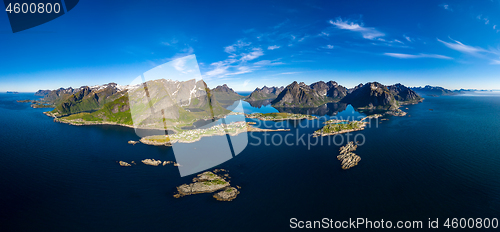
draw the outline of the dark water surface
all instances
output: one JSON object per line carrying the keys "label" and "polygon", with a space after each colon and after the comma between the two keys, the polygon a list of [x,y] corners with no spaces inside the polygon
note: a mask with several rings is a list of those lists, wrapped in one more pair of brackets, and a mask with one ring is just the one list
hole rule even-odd
{"label": "dark water surface", "polygon": [[[21,99],[37,99],[33,94],[0,94],[0,152],[0,231],[237,231],[288,230],[292,217],[302,220],[320,220],[325,217],[337,220],[362,217],[374,220],[421,220],[426,225],[428,218],[467,217],[500,217],[500,101],[500,96],[466,96],[428,97],[422,104],[407,106],[408,117],[392,117],[371,128],[352,134],[351,139],[356,135],[366,137],[366,143],[358,148],[357,153],[362,159],[359,165],[349,170],[342,170],[336,157],[339,147],[331,143],[331,137],[322,138],[323,145],[306,146],[295,136],[304,134],[305,144],[310,134],[322,126],[315,121],[266,122],[257,126],[286,127],[291,129],[288,142],[296,145],[265,146],[264,138],[268,143],[273,134],[254,133],[249,138],[249,144],[242,153],[216,167],[229,170],[232,183],[242,187],[240,195],[233,202],[218,202],[209,194],[188,196],[178,199],[172,197],[176,186],[190,182],[194,175],[181,177],[175,166],[156,167],[140,164],[141,159],[176,160],[171,148],[148,146],[143,144],[129,145],[126,141],[139,139],[133,129],[116,126],[72,126],[55,122],[41,113],[49,109],[31,109],[28,103],[15,103]],[[136,161],[139,165],[131,167],[119,167],[117,160]],[[349,107],[338,116],[361,116]],[[246,103],[244,107],[247,113],[260,111]],[[199,143],[212,143],[214,138],[202,138]],[[270,106],[260,108],[268,112],[278,112]]]}

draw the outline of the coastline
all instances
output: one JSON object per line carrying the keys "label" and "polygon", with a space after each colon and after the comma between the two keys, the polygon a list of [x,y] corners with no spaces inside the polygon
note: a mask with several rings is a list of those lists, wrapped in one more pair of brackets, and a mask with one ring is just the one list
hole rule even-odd
{"label": "coastline", "polygon": [[[140,139],[140,142],[148,145],[161,146],[172,146],[173,143],[192,143],[200,141],[203,137],[222,136],[227,134],[233,136],[246,132],[275,132],[290,131],[290,129],[264,129],[251,126],[252,122],[245,122],[246,125],[244,127],[231,132],[223,131],[219,131],[215,133],[209,134],[200,134],[197,138],[192,140],[174,139],[169,138],[168,135],[165,135],[165,142],[154,141],[155,137],[161,139],[162,135],[157,135],[144,137]],[[242,124],[242,122],[232,123],[235,124]]]}
{"label": "coastline", "polygon": [[[268,114],[260,113],[254,113],[252,114],[245,114],[245,117],[248,118],[257,119],[263,121],[274,121],[295,120],[300,120],[304,119],[313,120],[318,118],[316,116],[300,114],[282,113],[266,113]],[[287,115],[284,118],[283,115]]]}

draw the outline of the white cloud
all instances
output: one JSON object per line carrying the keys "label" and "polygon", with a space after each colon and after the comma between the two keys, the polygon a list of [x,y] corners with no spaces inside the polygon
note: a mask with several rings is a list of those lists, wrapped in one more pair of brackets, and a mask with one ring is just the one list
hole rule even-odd
{"label": "white cloud", "polygon": [[264,55],[262,48],[254,48],[248,47],[251,43],[244,42],[240,39],[238,42],[232,45],[225,47],[225,51],[230,54],[227,59],[220,61],[212,63],[208,71],[204,72],[204,78],[208,79],[215,78],[221,78],[253,72],[255,69],[264,65],[272,65],[277,64],[277,62],[261,63],[261,65],[255,65],[252,61]]}
{"label": "white cloud", "polygon": [[327,36],[328,38],[329,34],[329,33],[326,32],[322,32],[318,35],[321,36]]}
{"label": "white cloud", "polygon": [[221,66],[217,67],[205,73],[208,77],[217,76],[222,75],[228,72],[227,69],[230,67],[228,66]]}
{"label": "white cloud", "polygon": [[290,75],[299,73],[301,72],[286,72],[282,73],[279,74],[283,75]]}
{"label": "white cloud", "polygon": [[173,64],[173,67],[177,70],[183,72],[185,69],[186,60],[182,58],[178,58],[180,59],[175,60]]}
{"label": "white cloud", "polygon": [[283,26],[290,21],[288,19],[284,21],[285,22],[280,23],[272,28],[277,29]]}
{"label": "white cloud", "polygon": [[232,53],[237,52],[235,51],[239,48],[242,48],[248,46],[252,45],[251,44],[250,42],[246,43],[240,40],[238,40],[237,43],[234,44],[226,47],[225,46],[224,51],[227,53]]}
{"label": "white cloud", "polygon": [[413,41],[409,36],[403,35],[405,39],[409,42],[412,42]]}
{"label": "white cloud", "polygon": [[379,31],[374,28],[368,27],[363,27],[365,26],[361,23],[357,23],[347,20],[343,21],[340,17],[335,20],[337,21],[330,20],[329,23],[335,26],[340,29],[344,30],[348,30],[356,32],[359,32],[362,36],[363,38],[372,40],[381,37],[385,36],[385,34]]}
{"label": "white cloud", "polygon": [[453,10],[450,6],[451,5],[446,4],[443,4],[439,5],[439,6],[446,10],[450,11],[454,11]]}
{"label": "white cloud", "polygon": [[254,65],[257,66],[265,66],[280,65],[285,63],[275,60],[260,60],[262,61],[255,62]]}
{"label": "white cloud", "polygon": [[248,53],[242,53],[241,56],[241,61],[248,61],[253,60],[263,55],[265,55],[264,54],[261,48],[254,48],[252,52]]}
{"label": "white cloud", "polygon": [[465,45],[459,41],[453,40],[456,43],[450,43],[437,39],[438,41],[442,43],[449,48],[465,53],[472,54],[477,54],[481,52],[487,52],[487,50],[482,49],[482,48]]}
{"label": "white cloud", "polygon": [[327,46],[323,46],[322,48],[327,49],[334,49],[334,46],[332,45],[325,45]]}
{"label": "white cloud", "polygon": [[169,41],[163,42],[161,42],[161,43],[166,46],[175,46],[179,41],[176,39],[174,38]]}
{"label": "white cloud", "polygon": [[274,45],[272,46],[268,46],[268,50],[274,50],[280,48],[280,46]]}
{"label": "white cloud", "polygon": [[416,54],[412,54],[394,53],[384,53],[384,55],[402,59],[408,59],[423,58],[427,58],[446,59],[453,59],[453,58],[441,55],[433,54],[422,54],[424,53]]}
{"label": "white cloud", "polygon": [[495,30],[497,26],[498,25],[494,25],[493,28]]}
{"label": "white cloud", "polygon": [[438,41],[442,43],[446,46],[454,50],[456,50],[479,58],[486,59],[491,61],[490,64],[500,64],[498,59],[497,58],[500,54],[500,50],[492,48],[486,49],[479,47],[475,47],[467,45],[464,44],[458,41],[451,39],[455,42],[454,43],[450,43],[442,41],[438,39]]}
{"label": "white cloud", "polygon": [[241,67],[237,67],[237,71],[229,74],[227,75],[236,75],[252,72],[252,69],[250,67],[246,66],[239,66]]}
{"label": "white cloud", "polygon": [[248,85],[251,80],[248,79],[244,81],[243,86],[244,87]]}

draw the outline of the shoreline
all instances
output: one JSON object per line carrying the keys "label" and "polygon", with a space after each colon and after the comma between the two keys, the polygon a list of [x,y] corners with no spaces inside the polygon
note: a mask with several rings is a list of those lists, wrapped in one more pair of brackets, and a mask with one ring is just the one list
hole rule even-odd
{"label": "shoreline", "polygon": [[[253,113],[251,114],[245,114],[246,119],[247,118],[256,119],[263,121],[276,121],[295,120],[299,120],[306,119],[311,120],[318,119],[316,116],[299,114],[285,113]],[[288,117],[282,117],[276,116],[275,118],[271,118],[270,114],[287,114]],[[291,116],[296,116],[299,115],[299,117],[293,117]]]}
{"label": "shoreline", "polygon": [[[264,129],[251,126],[250,127],[251,122],[245,122],[246,125],[244,129],[239,129],[235,131],[231,132],[222,131],[215,133],[207,135],[208,134],[201,134],[200,136],[193,140],[171,139],[169,139],[169,141],[162,142],[152,141],[153,137],[158,136],[158,135],[144,137],[140,139],[140,142],[147,145],[160,146],[172,146],[173,143],[192,143],[200,141],[203,137],[222,136],[227,134],[228,135],[233,136],[246,132],[275,132],[290,131],[290,129]],[[168,138],[168,135],[165,135],[165,138]]]}

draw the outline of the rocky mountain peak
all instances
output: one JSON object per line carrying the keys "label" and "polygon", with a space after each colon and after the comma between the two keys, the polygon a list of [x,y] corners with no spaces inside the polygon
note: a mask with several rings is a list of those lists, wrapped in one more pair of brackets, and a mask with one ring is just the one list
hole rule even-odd
{"label": "rocky mountain peak", "polygon": [[233,89],[227,86],[227,84],[223,84],[221,87],[220,85],[213,89],[211,90],[214,92],[231,93],[236,93]]}

